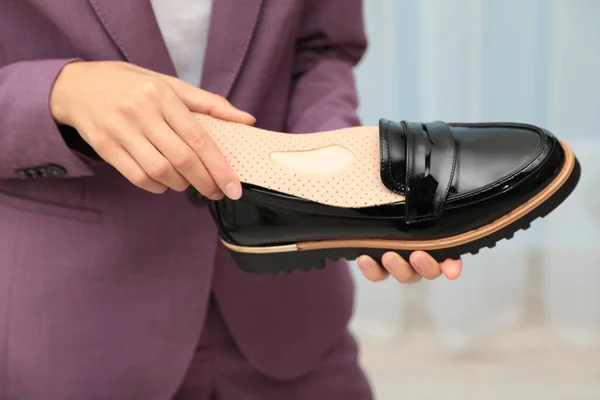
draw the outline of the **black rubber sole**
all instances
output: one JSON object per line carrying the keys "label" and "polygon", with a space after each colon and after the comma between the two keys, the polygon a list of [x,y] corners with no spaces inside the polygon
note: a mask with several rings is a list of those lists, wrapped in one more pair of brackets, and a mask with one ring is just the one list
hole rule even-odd
{"label": "black rubber sole", "polygon": [[[232,256],[240,268],[248,273],[259,274],[266,273],[270,274],[289,273],[299,270],[304,271],[324,268],[326,260],[336,261],[341,259],[353,260],[363,255],[369,255],[378,261],[388,250],[384,249],[362,248],[333,248],[321,250],[299,251],[266,254],[244,253],[229,250]],[[578,184],[582,172],[579,163],[576,159],[574,168],[567,181],[556,193],[541,204],[535,209],[528,213],[518,220],[502,229],[480,239],[459,246],[435,250],[426,251],[439,262],[449,259],[458,259],[465,254],[477,254],[482,248],[493,248],[500,240],[512,238],[515,232],[528,229],[532,221],[538,218],[543,218],[555,209],[568,197]],[[403,258],[408,259],[412,251],[408,250],[397,251]]]}

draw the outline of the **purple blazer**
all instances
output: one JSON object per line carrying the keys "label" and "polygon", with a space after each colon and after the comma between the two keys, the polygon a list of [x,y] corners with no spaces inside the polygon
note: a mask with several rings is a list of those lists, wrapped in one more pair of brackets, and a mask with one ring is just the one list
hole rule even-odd
{"label": "purple blazer", "polygon": [[[102,384],[108,382],[106,371],[126,377],[131,370],[151,374],[154,364],[168,365],[172,367],[156,379],[156,386],[176,385],[188,364],[201,331],[207,302],[212,293],[242,353],[263,373],[286,380],[305,373],[345,330],[352,311],[353,285],[346,265],[331,265],[325,270],[278,276],[254,276],[240,272],[218,242],[217,232],[205,206],[195,206],[182,194],[171,192],[156,196],[132,186],[109,165],[89,160],[66,146],[49,112],[48,99],[54,81],[63,66],[72,60],[123,60],[167,74],[176,75],[148,0],[0,0],[0,397],[7,376],[12,383],[43,382],[77,376]],[[359,124],[352,69],[365,51],[361,0],[215,0],[202,83],[204,89],[227,97],[236,106],[255,115],[261,128],[295,133],[334,129]],[[65,168],[66,177],[27,179],[16,171],[29,168],[39,172],[52,163]]]}

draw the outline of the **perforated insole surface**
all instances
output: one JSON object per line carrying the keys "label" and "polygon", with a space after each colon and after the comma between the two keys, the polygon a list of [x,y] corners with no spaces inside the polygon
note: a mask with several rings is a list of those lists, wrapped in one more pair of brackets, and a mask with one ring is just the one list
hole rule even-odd
{"label": "perforated insole surface", "polygon": [[289,134],[264,130],[240,124],[220,120],[206,115],[196,114],[197,118],[214,139],[225,156],[243,182],[324,204],[341,207],[363,207],[387,204],[404,200],[404,196],[399,195],[386,188],[381,181],[380,172],[380,144],[378,127],[355,127],[325,132],[302,134]]}

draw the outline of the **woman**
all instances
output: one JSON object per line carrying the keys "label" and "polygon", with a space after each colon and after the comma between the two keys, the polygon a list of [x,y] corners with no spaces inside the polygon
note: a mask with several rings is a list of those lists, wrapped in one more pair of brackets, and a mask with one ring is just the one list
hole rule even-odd
{"label": "woman", "polygon": [[[0,3],[0,305],[0,399],[131,399],[206,398],[367,399],[372,395],[357,362],[357,348],[346,327],[352,311],[352,282],[344,264],[316,272],[283,276],[254,276],[241,272],[217,242],[217,233],[203,198],[241,197],[241,183],[214,143],[191,116],[191,111],[289,133],[334,129],[358,124],[352,69],[365,50],[361,0],[302,1],[252,0],[189,1],[180,2],[129,0],[119,2],[66,0],[58,2],[31,0]],[[411,256],[412,266],[394,254],[385,254],[382,267],[366,256],[360,259],[361,270],[372,281],[382,280],[390,273],[404,284],[445,274],[452,279],[460,275],[461,262],[448,262],[441,266],[421,251]],[[202,195],[186,198],[182,193],[191,185]]]}

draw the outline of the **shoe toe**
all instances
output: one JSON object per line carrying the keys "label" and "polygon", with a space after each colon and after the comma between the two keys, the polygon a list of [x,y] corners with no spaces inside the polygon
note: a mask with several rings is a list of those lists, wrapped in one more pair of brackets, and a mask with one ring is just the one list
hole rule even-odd
{"label": "shoe toe", "polygon": [[[561,146],[554,136],[549,132],[533,126],[518,124],[473,124],[453,127],[453,134],[457,144],[457,170],[455,175],[454,192],[458,194],[464,194],[489,190],[497,191],[499,187],[509,189],[516,184],[534,175],[540,175],[540,178],[550,178],[556,169],[561,166],[564,156]],[[544,179],[538,179],[536,184],[543,184]]]}

